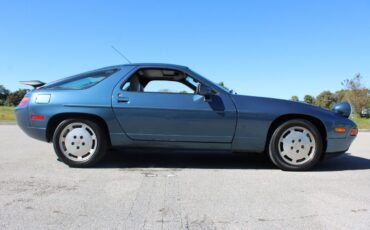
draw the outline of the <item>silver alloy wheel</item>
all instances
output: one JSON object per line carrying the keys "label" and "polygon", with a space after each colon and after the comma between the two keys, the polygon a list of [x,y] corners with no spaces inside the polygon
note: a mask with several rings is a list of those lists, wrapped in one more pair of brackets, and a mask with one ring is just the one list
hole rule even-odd
{"label": "silver alloy wheel", "polygon": [[69,159],[73,161],[83,162],[89,160],[93,156],[96,151],[97,147],[97,137],[95,133],[92,128],[88,125],[84,123],[78,122],[74,122],[64,127],[60,135],[59,139],[59,143],[60,149],[65,156]]}
{"label": "silver alloy wheel", "polygon": [[295,165],[300,165],[304,164],[309,161],[314,157],[316,148],[316,142],[312,133],[312,132],[305,128],[300,126],[296,126],[288,129],[282,134],[279,140],[278,146],[278,150],[280,155],[284,161],[290,164]]}

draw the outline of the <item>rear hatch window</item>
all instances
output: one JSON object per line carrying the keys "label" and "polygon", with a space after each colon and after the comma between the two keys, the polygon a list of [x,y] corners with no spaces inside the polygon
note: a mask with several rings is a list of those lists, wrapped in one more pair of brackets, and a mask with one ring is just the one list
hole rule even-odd
{"label": "rear hatch window", "polygon": [[98,71],[81,74],[64,79],[44,86],[43,88],[53,89],[78,90],[89,88],[97,84],[106,78],[118,71],[118,69],[112,69],[110,70]]}

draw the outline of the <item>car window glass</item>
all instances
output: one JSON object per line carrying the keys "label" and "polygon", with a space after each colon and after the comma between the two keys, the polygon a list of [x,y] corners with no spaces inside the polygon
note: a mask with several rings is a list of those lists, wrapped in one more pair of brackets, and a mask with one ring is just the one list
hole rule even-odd
{"label": "car window glass", "polygon": [[85,89],[97,84],[98,83],[107,77],[113,74],[117,70],[111,70],[107,71],[101,71],[87,74],[75,77],[50,86],[51,88],[56,89],[72,89],[76,90],[81,89]]}
{"label": "car window glass", "polygon": [[177,72],[173,70],[161,69],[144,69],[138,71],[131,76],[121,87],[122,91],[141,92],[178,93],[182,93],[195,94],[196,90],[200,83],[195,79],[189,75],[181,72]]}
{"label": "car window glass", "polygon": [[194,90],[182,83],[181,82],[164,80],[153,80],[149,82],[148,83],[144,88],[144,92],[154,92],[173,93],[183,93],[194,94]]}
{"label": "car window glass", "polygon": [[187,75],[185,79],[186,82],[191,85],[196,89],[200,83],[193,78]]}
{"label": "car window glass", "polygon": [[128,91],[129,87],[130,89],[131,84],[128,80],[127,83],[126,81],[122,88],[122,90],[127,91]]}
{"label": "car window glass", "polygon": [[86,88],[95,84],[100,81],[104,79],[106,77],[100,76],[97,76],[93,77],[88,77],[77,80],[63,84],[59,85],[58,88],[63,89],[81,89]]}

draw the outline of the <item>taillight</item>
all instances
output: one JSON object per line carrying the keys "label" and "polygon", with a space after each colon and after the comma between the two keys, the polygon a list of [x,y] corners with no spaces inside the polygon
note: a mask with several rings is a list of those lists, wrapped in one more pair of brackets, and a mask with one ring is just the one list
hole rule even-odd
{"label": "taillight", "polygon": [[352,128],[351,131],[350,135],[353,136],[357,136],[358,132],[358,129],[356,128]]}
{"label": "taillight", "polygon": [[29,101],[29,97],[26,96],[24,97],[23,98],[20,102],[18,106],[26,106],[27,105]]}

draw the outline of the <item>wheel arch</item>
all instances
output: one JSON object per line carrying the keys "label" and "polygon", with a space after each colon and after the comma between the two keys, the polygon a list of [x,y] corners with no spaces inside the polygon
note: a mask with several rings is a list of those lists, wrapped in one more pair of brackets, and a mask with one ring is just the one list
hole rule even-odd
{"label": "wheel arch", "polygon": [[68,119],[86,119],[97,123],[103,130],[104,134],[105,134],[108,141],[109,146],[111,146],[111,142],[109,132],[108,126],[107,125],[103,118],[94,114],[84,113],[61,113],[56,115],[55,115],[49,119],[46,130],[46,136],[47,142],[51,142],[52,141],[55,130],[60,123],[62,121]]}
{"label": "wheel arch", "polygon": [[297,119],[301,119],[309,121],[314,124],[320,133],[322,138],[323,144],[323,152],[327,151],[326,150],[327,144],[327,132],[324,124],[321,120],[316,117],[308,115],[300,114],[286,114],[278,117],[274,120],[273,121],[270,126],[267,134],[265,148],[265,152],[268,148],[268,146],[272,135],[275,129],[280,125],[285,122],[289,120]]}

